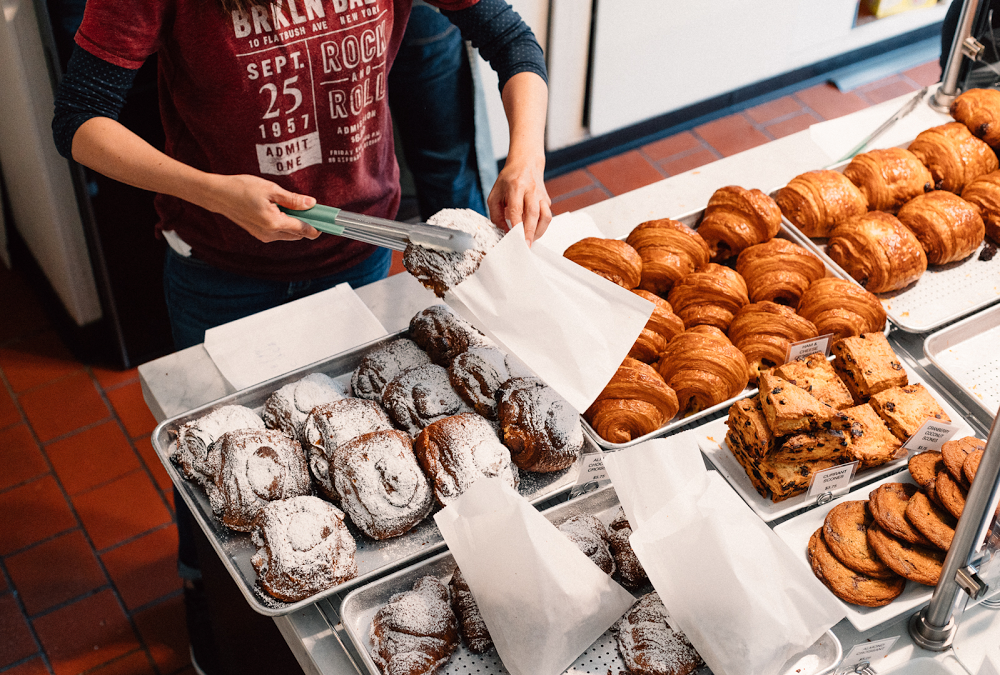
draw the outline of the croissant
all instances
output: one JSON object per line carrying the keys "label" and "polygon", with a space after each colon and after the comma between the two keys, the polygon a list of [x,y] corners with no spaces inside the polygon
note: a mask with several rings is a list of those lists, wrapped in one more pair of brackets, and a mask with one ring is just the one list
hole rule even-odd
{"label": "croissant", "polygon": [[801,295],[812,281],[824,277],[826,272],[824,264],[814,255],[802,247],[785,239],[776,238],[749,248],[740,253],[736,265],[736,270],[746,281],[749,298],[752,302],[767,300],[794,308],[798,306]]}
{"label": "croissant", "polygon": [[642,270],[642,259],[633,247],[621,240],[587,237],[573,244],[564,251],[564,257],[627,289],[639,287]]}
{"label": "croissant", "polygon": [[916,281],[927,268],[927,258],[917,238],[893,215],[879,211],[873,211],[850,220],[835,229],[828,242],[827,254],[866,289],[874,293],[878,293],[901,289]]}
{"label": "croissant", "polygon": [[723,331],[727,330],[733,316],[738,309],[749,302],[746,282],[735,270],[713,263],[709,263],[697,271],[686,276],[672,289],[668,297],[669,302],[683,322],[686,328],[701,324],[716,326]]}
{"label": "croissant", "polygon": [[390,596],[387,604],[379,609],[372,620],[370,634],[372,646],[372,658],[386,675],[431,675],[446,663],[460,643],[458,621],[450,605],[448,588],[436,577],[426,576],[419,579],[411,589]]}
{"label": "croissant", "polygon": [[781,225],[781,212],[774,200],[758,189],[747,189],[737,186],[727,186],[717,190],[710,198],[697,231],[709,246],[713,261],[720,262],[738,254],[747,247],[770,240],[778,233]]}
{"label": "croissant", "polygon": [[707,244],[701,236],[693,230],[680,222],[669,219],[660,219],[641,223],[635,227],[625,241],[640,254],[642,261],[642,273],[639,288],[661,296],[667,294],[675,283],[688,274],[709,262],[710,252]]}
{"label": "croissant", "polygon": [[963,123],[971,133],[991,146],[1000,145],[1000,91],[989,89],[971,89],[964,92],[954,99],[950,107],[950,114],[959,122]]}
{"label": "croissant", "polygon": [[667,301],[647,291],[633,288],[632,292],[653,303],[655,307],[651,316],[628,356],[648,364],[653,362],[665,348],[670,339],[675,335],[684,331],[684,325],[680,318],[674,314],[671,307]]}
{"label": "croissant", "polygon": [[943,264],[964,259],[975,251],[982,242],[985,234],[985,226],[976,208],[955,194],[941,190],[918,196],[903,206],[898,215],[899,220],[915,235],[925,252],[929,264]]}
{"label": "croissant", "polygon": [[713,406],[735,396],[747,386],[750,378],[750,369],[746,358],[721,331],[713,326],[698,326],[673,338],[661,356],[658,366],[659,373],[676,394],[683,414],[695,413]]}
{"label": "croissant", "polygon": [[584,417],[600,437],[611,443],[625,443],[659,429],[678,413],[678,397],[653,367],[631,358],[627,357],[604,389],[585,412]]}
{"label": "croissant", "polygon": [[1000,243],[1000,171],[995,171],[979,177],[971,182],[962,193],[962,198],[973,205],[978,211],[984,222],[986,236],[995,242]]}
{"label": "croissant", "polygon": [[784,216],[809,237],[827,237],[836,225],[852,217],[864,214],[868,209],[868,201],[864,194],[842,173],[830,170],[815,170],[799,175],[778,191],[776,201]]}
{"label": "croissant", "polygon": [[857,155],[844,170],[845,176],[855,184],[867,200],[869,210],[894,211],[914,197],[933,189],[934,181],[929,171],[914,154],[905,149],[893,148],[874,150]]}
{"label": "croissant", "polygon": [[880,332],[885,328],[886,312],[880,301],[870,292],[846,280],[832,277],[825,277],[815,281],[807,288],[800,301],[797,312],[816,326],[820,335],[832,334],[835,341],[847,337],[873,332]]}
{"label": "croissant", "polygon": [[746,305],[737,312],[729,328],[728,336],[734,345],[745,355],[749,365],[751,382],[756,382],[759,372],[784,364],[789,344],[818,336],[818,332],[814,324],[798,315],[788,307],[767,300]]}
{"label": "croissant", "polygon": [[959,194],[973,179],[996,170],[1000,167],[996,154],[985,142],[975,137],[963,123],[952,122],[925,130],[918,135],[908,148],[929,170],[935,182],[935,188]]}

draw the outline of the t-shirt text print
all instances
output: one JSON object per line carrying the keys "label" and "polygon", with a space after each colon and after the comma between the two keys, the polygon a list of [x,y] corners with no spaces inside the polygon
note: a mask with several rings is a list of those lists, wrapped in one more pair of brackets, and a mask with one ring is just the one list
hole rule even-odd
{"label": "t-shirt text print", "polygon": [[254,6],[248,11],[232,11],[232,24],[235,36],[246,49],[237,55],[252,91],[256,87],[264,111],[258,127],[257,157],[261,174],[288,175],[306,167],[322,163],[346,163],[359,161],[365,148],[382,142],[382,125],[376,121],[386,93],[387,67],[387,30],[391,30],[391,12],[374,0],[279,0],[267,6]]}

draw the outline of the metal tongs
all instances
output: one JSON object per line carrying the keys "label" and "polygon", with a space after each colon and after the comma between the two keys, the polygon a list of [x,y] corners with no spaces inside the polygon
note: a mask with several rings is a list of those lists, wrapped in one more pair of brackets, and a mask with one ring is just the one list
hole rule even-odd
{"label": "metal tongs", "polygon": [[410,224],[344,211],[336,207],[317,205],[309,210],[293,210],[279,207],[281,211],[323,232],[403,252],[409,243],[431,248],[462,252],[475,247],[475,241],[470,233],[424,223]]}
{"label": "metal tongs", "polygon": [[842,163],[851,159],[856,155],[862,152],[867,146],[886,132],[897,122],[914,110],[928,92],[929,87],[924,87],[899,110],[864,139],[844,156],[832,165],[833,166]]}

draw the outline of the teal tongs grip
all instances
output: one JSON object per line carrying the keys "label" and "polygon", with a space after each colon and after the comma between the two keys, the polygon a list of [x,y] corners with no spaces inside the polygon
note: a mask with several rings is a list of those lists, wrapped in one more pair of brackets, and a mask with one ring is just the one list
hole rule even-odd
{"label": "teal tongs grip", "polygon": [[339,235],[343,234],[345,227],[341,224],[337,223],[337,217],[340,213],[341,209],[329,206],[316,204],[313,208],[305,210],[294,210],[278,206],[281,211],[309,225],[322,232],[335,235]]}

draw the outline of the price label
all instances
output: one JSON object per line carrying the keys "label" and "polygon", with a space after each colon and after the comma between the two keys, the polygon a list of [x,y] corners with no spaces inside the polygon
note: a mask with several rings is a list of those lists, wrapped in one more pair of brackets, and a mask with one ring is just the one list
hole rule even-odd
{"label": "price label", "polygon": [[838,491],[847,487],[851,480],[858,465],[858,460],[850,463],[836,466],[825,470],[816,472],[813,476],[808,492],[808,497],[817,497],[825,493]]}
{"label": "price label", "polygon": [[807,356],[816,353],[822,353],[826,356],[829,356],[831,343],[833,334],[827,334],[818,337],[789,344],[786,355],[786,363],[790,362],[798,358]]}
{"label": "price label", "polygon": [[579,486],[590,483],[599,483],[608,479],[607,472],[603,462],[603,452],[583,454],[583,465],[575,486]]}
{"label": "price label", "polygon": [[912,452],[939,451],[942,445],[949,440],[958,432],[959,428],[955,425],[931,419],[925,422],[911,438],[906,441],[902,448]]}
{"label": "price label", "polygon": [[898,639],[898,636],[876,641],[863,643],[855,645],[841,663],[840,668],[840,672],[850,672],[860,663],[871,663],[886,656],[889,652],[891,648]]}

